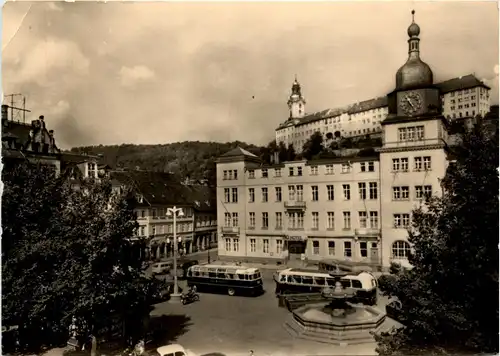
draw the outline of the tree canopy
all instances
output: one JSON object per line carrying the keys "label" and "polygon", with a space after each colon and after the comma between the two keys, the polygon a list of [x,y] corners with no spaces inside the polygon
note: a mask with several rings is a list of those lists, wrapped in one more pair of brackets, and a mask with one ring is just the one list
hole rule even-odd
{"label": "tree canopy", "polygon": [[408,261],[414,266],[410,269],[393,269],[393,275],[380,285],[384,293],[401,301],[403,308],[403,319],[407,321],[404,327],[377,336],[378,346],[377,350],[380,355],[424,354],[498,353],[498,262],[498,191],[498,163],[499,159],[498,130],[491,135],[479,124],[472,130],[462,133],[458,145],[450,148],[451,162],[442,183],[444,193],[442,197],[432,198],[413,212],[412,227],[409,231],[409,241],[414,249]]}
{"label": "tree canopy", "polygon": [[114,191],[108,181],[82,183],[81,189],[73,189],[65,176],[55,177],[52,169],[40,164],[21,163],[14,165],[5,165],[2,174],[4,189],[2,200],[2,314],[3,324],[8,326],[19,325],[21,348],[36,350],[42,341],[50,343],[69,339],[68,327],[73,317],[77,317],[82,328],[81,336],[83,340],[90,334],[98,336],[115,326],[136,323],[148,315],[153,296],[161,287],[160,282],[144,277],[142,262],[134,252],[135,244],[144,244],[141,240],[131,242],[138,224],[133,209],[135,202],[128,194]]}
{"label": "tree canopy", "polygon": [[314,132],[304,144],[303,147],[303,152],[302,150],[303,157],[309,160],[311,159],[322,152],[324,148],[323,145],[323,136],[321,132]]}

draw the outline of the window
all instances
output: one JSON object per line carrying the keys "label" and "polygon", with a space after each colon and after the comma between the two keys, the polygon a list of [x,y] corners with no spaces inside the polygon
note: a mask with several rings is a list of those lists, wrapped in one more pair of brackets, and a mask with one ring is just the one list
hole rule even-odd
{"label": "window", "polygon": [[234,238],[233,241],[233,250],[234,252],[238,252],[239,250],[239,240],[238,238]]}
{"label": "window", "polygon": [[97,177],[97,167],[95,163],[88,163],[88,176],[91,177]]}
{"label": "window", "polygon": [[350,200],[350,185],[348,184],[344,184],[343,186],[343,190],[344,200]]}
{"label": "window", "polygon": [[374,162],[361,162],[360,164],[361,172],[374,172]]}
{"label": "window", "polygon": [[276,241],[276,252],[279,256],[283,251],[283,240],[279,239],[277,240]]}
{"label": "window", "polygon": [[237,180],[238,178],[238,171],[237,170],[233,170],[233,174],[234,180]]}
{"label": "window", "polygon": [[303,202],[303,187],[302,185],[298,185],[297,187],[296,185],[297,195],[297,201],[301,202],[302,200]]}
{"label": "window", "polygon": [[331,256],[335,256],[335,241],[328,241],[328,254]]}
{"label": "window", "polygon": [[253,188],[249,188],[249,203],[253,203],[255,200],[255,189]]}
{"label": "window", "polygon": [[237,227],[238,225],[238,213],[232,213],[232,225],[233,227]]}
{"label": "window", "polygon": [[154,226],[152,226],[151,235],[154,236],[156,235],[156,227]]}
{"label": "window", "polygon": [[331,201],[334,200],[334,185],[327,185],[327,189],[328,199],[329,200]]}
{"label": "window", "polygon": [[319,213],[317,212],[312,212],[312,228],[315,229],[319,229]]}
{"label": "window", "polygon": [[424,186],[415,186],[415,198],[417,199],[421,199],[430,197],[432,193],[432,186],[430,185],[426,185]]}
{"label": "window", "polygon": [[226,251],[231,251],[231,239],[229,238],[225,238],[225,247]]}
{"label": "window", "polygon": [[251,228],[255,228],[255,223],[256,221],[255,216],[255,212],[249,212],[249,227]]}
{"label": "window", "polygon": [[351,164],[349,163],[342,163],[342,173],[347,173],[351,172]]}
{"label": "window", "polygon": [[267,168],[263,168],[261,172],[262,174],[262,178],[268,178],[268,170]]}
{"label": "window", "polygon": [[407,172],[408,170],[408,158],[401,158],[401,171],[403,172]]}
{"label": "window", "polygon": [[294,167],[289,167],[289,176],[294,176]]}
{"label": "window", "polygon": [[280,212],[276,212],[276,229],[281,229],[282,227],[282,222],[283,224],[282,217],[282,213]]}
{"label": "window", "polygon": [[361,257],[368,257],[368,253],[367,242],[360,242],[359,246],[360,248],[360,253]]}
{"label": "window", "polygon": [[299,229],[303,229],[304,227],[304,214],[303,212],[299,212],[298,214],[297,212],[297,226]]}
{"label": "window", "polygon": [[268,202],[268,188],[262,188],[262,202]]}
{"label": "window", "polygon": [[249,177],[250,179],[254,179],[255,177],[255,172],[254,170],[250,170],[248,171]]}
{"label": "window", "polygon": [[311,166],[310,169],[311,175],[318,175],[318,166]]}
{"label": "window", "polygon": [[393,215],[394,221],[394,227],[397,228],[408,228],[410,224],[410,214],[395,214]]}
{"label": "window", "polygon": [[318,186],[313,186],[311,187],[312,189],[312,201],[318,201]]}
{"label": "window", "polygon": [[423,157],[423,162],[424,170],[426,171],[431,170],[431,158],[430,156],[427,156]]}
{"label": "window", "polygon": [[366,183],[362,182],[363,183],[358,183],[358,187],[359,195],[360,200],[366,200]]}
{"label": "window", "polygon": [[256,239],[250,239],[250,252],[256,252]]}
{"label": "window", "polygon": [[145,228],[146,227],[142,226],[140,228],[140,234],[141,236],[145,236]]}
{"label": "window", "polygon": [[313,255],[319,255],[319,241],[313,241]]}
{"label": "window", "polygon": [[400,187],[393,187],[393,200],[408,200],[409,198],[409,187],[407,186],[402,186]]}
{"label": "window", "polygon": [[351,229],[351,213],[347,211],[344,211],[343,214],[344,223],[344,227],[343,228],[347,230],[350,229]]}
{"label": "window", "polygon": [[393,164],[393,172],[407,172],[408,170],[408,158],[396,158],[392,160]]}
{"label": "window", "polygon": [[223,180],[227,180],[228,178],[228,172],[229,171],[225,170],[223,172]]}
{"label": "window", "polygon": [[336,229],[335,228],[335,225],[334,212],[327,212],[327,219],[328,217],[327,224],[327,229],[332,230]]}
{"label": "window", "polygon": [[326,174],[334,174],[334,166],[331,164],[327,165],[326,166]]}
{"label": "window", "polygon": [[398,131],[398,137],[400,142],[409,141],[419,140],[423,140],[424,138],[424,126],[414,126],[416,127],[411,127],[399,128]]}
{"label": "window", "polygon": [[378,212],[376,211],[371,211],[370,214],[370,227],[374,229],[377,229],[378,227]]}
{"label": "window", "polygon": [[238,188],[232,188],[232,202],[234,203],[238,203]]}
{"label": "window", "polygon": [[289,229],[293,229],[296,228],[296,213],[289,213],[288,218],[288,227]]}
{"label": "window", "polygon": [[291,201],[295,200],[295,186],[288,186],[289,196],[289,200]]}
{"label": "window", "polygon": [[408,259],[408,258],[410,254],[410,246],[408,242],[399,240],[401,241],[395,241],[392,245],[392,257],[396,259]]}
{"label": "window", "polygon": [[281,168],[275,168],[275,177],[281,177],[282,173],[281,172]]}
{"label": "window", "polygon": [[225,203],[229,203],[230,201],[230,189],[228,188],[224,188],[224,201]]}
{"label": "window", "polygon": [[275,190],[276,202],[281,202],[282,200],[282,188],[280,187],[275,187]]}
{"label": "window", "polygon": [[225,220],[224,218],[225,223],[225,227],[230,227],[231,225],[231,214],[227,212],[225,213],[224,214]]}
{"label": "window", "polygon": [[262,215],[262,227],[263,229],[267,229],[269,224],[268,218],[268,214],[267,212],[263,212]]}
{"label": "window", "polygon": [[351,241],[345,241],[344,244],[344,257],[352,257]]}
{"label": "window", "polygon": [[269,253],[269,240],[267,239],[263,239],[263,253]]}
{"label": "window", "polygon": [[367,212],[365,211],[360,211],[359,214],[359,224],[360,228],[367,228]]}
{"label": "window", "polygon": [[378,186],[377,182],[370,182],[369,185],[369,199],[374,200],[378,199]]}
{"label": "window", "polygon": [[302,176],[302,167],[297,167],[297,176]]}

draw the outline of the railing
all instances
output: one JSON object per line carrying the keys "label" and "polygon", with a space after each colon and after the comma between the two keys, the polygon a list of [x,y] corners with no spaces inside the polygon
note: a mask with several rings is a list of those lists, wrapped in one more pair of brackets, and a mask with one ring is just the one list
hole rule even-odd
{"label": "railing", "polygon": [[306,202],[301,200],[299,201],[285,201],[284,203],[284,207],[290,209],[304,209],[306,206]]}
{"label": "railing", "polygon": [[239,234],[240,228],[238,227],[222,227],[221,230],[222,233],[231,234]]}
{"label": "railing", "polygon": [[357,228],[359,229],[355,229],[355,235],[362,236],[379,236],[381,233],[380,229],[376,228]]}

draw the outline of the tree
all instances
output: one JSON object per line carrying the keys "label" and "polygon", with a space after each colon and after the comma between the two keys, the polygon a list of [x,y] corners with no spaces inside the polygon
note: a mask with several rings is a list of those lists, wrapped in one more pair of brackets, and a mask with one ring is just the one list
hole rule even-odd
{"label": "tree", "polygon": [[290,143],[287,148],[286,155],[286,161],[292,161],[296,159],[296,152],[294,148],[293,144]]}
{"label": "tree", "polygon": [[382,286],[384,294],[397,297],[403,305],[403,318],[410,321],[402,328],[376,336],[380,355],[466,353],[498,353],[498,212],[498,130],[493,134],[488,133],[479,125],[463,134],[457,146],[450,148],[450,153],[456,161],[449,166],[442,182],[444,193],[441,198],[431,198],[421,207],[414,211],[412,228],[409,232],[409,241],[414,248],[409,260],[413,269],[394,270],[394,278],[386,278]]}
{"label": "tree", "polygon": [[[109,181],[83,183],[81,189],[75,190],[64,176],[56,177],[46,166],[23,163],[3,168],[4,193],[2,203],[2,279],[3,285],[2,302],[2,317],[5,325],[19,325],[22,347],[35,350],[41,346],[41,340],[49,344],[67,340],[69,323],[74,315],[80,323],[82,340],[88,340],[89,335],[99,335],[116,325],[138,325],[137,321],[148,315],[153,296],[162,286],[157,281],[143,276],[142,261],[135,256],[132,240],[137,224],[133,209],[135,202],[131,195],[114,192]],[[139,239],[138,244],[145,243]]]}
{"label": "tree", "polygon": [[311,159],[322,152],[324,148],[323,145],[323,135],[319,132],[314,132],[306,142],[304,143],[302,153],[305,158],[309,160]]}

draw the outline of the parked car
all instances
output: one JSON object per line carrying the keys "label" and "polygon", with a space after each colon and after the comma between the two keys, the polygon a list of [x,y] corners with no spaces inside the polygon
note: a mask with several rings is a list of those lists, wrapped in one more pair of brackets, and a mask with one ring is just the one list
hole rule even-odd
{"label": "parked car", "polygon": [[170,262],[161,262],[153,264],[152,269],[152,274],[155,275],[166,274],[170,272],[172,265]]}
{"label": "parked car", "polygon": [[402,323],[404,323],[404,319],[402,307],[402,303],[398,300],[394,300],[392,301],[386,305],[386,312],[387,316],[396,321]]}
{"label": "parked car", "polygon": [[182,345],[178,344],[172,344],[170,345],[162,346],[156,349],[158,355],[156,356],[197,356],[195,353],[189,350],[184,348]]}

